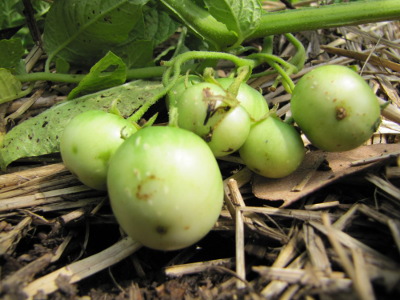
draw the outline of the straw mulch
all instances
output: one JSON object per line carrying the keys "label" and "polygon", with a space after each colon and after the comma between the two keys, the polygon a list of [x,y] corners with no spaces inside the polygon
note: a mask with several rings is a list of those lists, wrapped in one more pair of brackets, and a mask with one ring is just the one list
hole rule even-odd
{"label": "straw mulch", "polygon": [[[398,23],[392,22],[295,34],[306,46],[309,59],[303,71],[292,78],[296,79],[312,68],[321,64],[357,65],[382,102],[391,101],[383,112],[383,122],[379,131],[366,145],[352,151],[341,153],[323,153],[310,147],[304,165],[294,174],[281,180],[269,180],[255,176],[232,156],[219,161],[225,180],[225,206],[213,230],[200,243],[179,251],[164,252],[148,249],[124,236],[111,213],[106,193],[94,191],[80,184],[63,165],[58,155],[14,163],[0,178],[0,297],[5,299],[279,299],[394,299],[400,297],[400,147],[399,143],[400,103],[399,91],[400,53],[400,32]],[[260,78],[253,82],[253,86],[262,88],[268,102],[272,105],[279,103],[278,113],[282,116],[290,112],[288,104],[289,97],[281,87],[272,93],[268,89],[274,78]],[[47,108],[61,98],[42,96],[18,119],[24,119]],[[283,38],[276,37],[276,53],[287,59],[294,50]],[[6,114],[10,115],[29,99],[21,99],[8,107]],[[52,86],[53,93],[68,90],[68,85]]]}

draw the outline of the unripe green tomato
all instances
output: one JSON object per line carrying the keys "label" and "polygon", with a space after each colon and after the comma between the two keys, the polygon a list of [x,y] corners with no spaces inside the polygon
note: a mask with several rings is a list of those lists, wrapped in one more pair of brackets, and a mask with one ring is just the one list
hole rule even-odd
{"label": "unripe green tomato", "polygon": [[[206,82],[202,82],[187,88],[180,96],[177,102],[178,114],[178,123],[179,127],[189,130],[204,138],[210,131],[210,124],[206,125],[210,120],[209,115],[209,106],[213,104],[217,107],[221,105],[221,100],[225,97],[226,93],[222,88],[214,84]],[[218,113],[218,117],[224,113]]]}
{"label": "unripe green tomato", "polygon": [[209,141],[206,136],[205,140],[208,144],[208,145],[216,157],[222,157],[232,153],[238,150],[243,144],[247,138],[250,131],[251,124],[249,116],[246,110],[241,106],[239,106],[226,112],[224,118],[220,121],[215,123],[212,127],[212,131],[209,136]]}
{"label": "unripe green tomato", "polygon": [[216,157],[224,156],[238,150],[245,141],[249,132],[251,123],[249,115],[245,109],[240,105],[230,108],[224,103],[224,98],[226,97],[226,93],[224,89],[213,83],[203,82],[192,86],[186,89],[181,95],[177,102],[178,116],[178,123],[179,127],[189,130],[200,136],[208,143]]}
{"label": "unripe green tomato", "polygon": [[108,175],[108,191],[113,212],[122,229],[133,239],[150,248],[162,250],[172,250],[179,249],[192,245],[201,239],[212,229],[220,214],[223,203],[223,183],[221,174],[215,158],[207,144],[199,137],[193,133],[177,127],[169,127],[155,126],[141,129],[121,145],[111,160]]}
{"label": "unripe green tomato", "polygon": [[60,140],[60,150],[62,159],[66,167],[74,174],[75,174],[82,183],[94,189],[101,190],[106,190],[106,179],[109,161],[110,158],[125,139],[137,131],[136,127],[127,120],[119,116],[99,110],[91,110],[80,114],[73,118],[67,125],[64,130]]}
{"label": "unripe green tomato", "polygon": [[[246,83],[242,82],[240,86],[238,93],[236,97],[240,103],[246,110],[249,114],[252,121],[256,121],[262,118],[268,113],[269,109],[268,105],[265,99],[260,92],[250,86]],[[221,85],[225,89],[229,88],[229,86],[233,83],[234,79],[230,78],[218,78],[217,80]]]}
{"label": "unripe green tomato", "polygon": [[254,124],[246,141],[239,151],[240,156],[248,168],[258,174],[270,178],[282,178],[294,172],[300,165],[303,160],[305,154],[304,145],[300,135],[293,126],[284,122],[277,117],[271,116]]}
{"label": "unripe green tomato", "polygon": [[372,90],[360,75],[345,66],[335,65],[327,65],[316,68],[305,75],[298,81],[293,91],[291,102],[291,110],[294,119],[311,143],[322,150],[331,151],[344,151],[353,149],[361,145],[370,138],[380,124],[380,107],[377,99]]}
{"label": "unripe green tomato", "polygon": [[203,81],[202,80],[199,76],[190,74],[192,75],[185,76],[187,75],[182,76],[178,79],[176,83],[170,90],[167,95],[166,100],[167,108],[172,103],[176,103],[177,99],[179,99],[181,94],[189,87],[199,83]]}

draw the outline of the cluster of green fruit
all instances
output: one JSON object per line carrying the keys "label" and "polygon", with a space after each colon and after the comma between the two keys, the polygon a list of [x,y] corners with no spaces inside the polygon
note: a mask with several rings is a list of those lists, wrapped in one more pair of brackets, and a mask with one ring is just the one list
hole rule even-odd
{"label": "cluster of green fruit", "polygon": [[[210,231],[218,218],[223,204],[223,179],[216,158],[237,152],[247,167],[256,173],[271,178],[279,178],[289,175],[299,167],[305,155],[305,148],[300,134],[293,125],[283,121],[272,113],[262,95],[245,83],[241,83],[235,95],[229,89],[235,79],[223,78],[205,82],[199,76],[182,76],[168,94],[168,106],[176,109],[177,126],[152,126],[141,128],[117,115],[101,111],[89,111],[81,114],[70,121],[63,134],[60,145],[62,158],[67,168],[85,184],[93,188],[108,191],[112,208],[118,222],[127,234],[144,245],[155,249],[172,250],[186,247],[198,241]],[[291,110],[294,121],[315,146],[325,151],[344,151],[358,147],[372,135],[380,121],[380,108],[375,95],[363,79],[351,69],[341,66],[325,66],[317,68],[303,76],[294,88],[291,101]]]}

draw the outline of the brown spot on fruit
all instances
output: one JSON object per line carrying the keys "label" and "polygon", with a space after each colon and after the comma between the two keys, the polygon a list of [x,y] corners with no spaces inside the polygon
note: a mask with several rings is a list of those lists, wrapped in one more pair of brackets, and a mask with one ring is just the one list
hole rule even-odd
{"label": "brown spot on fruit", "polygon": [[165,235],[168,231],[167,227],[161,225],[157,225],[159,226],[156,226],[156,232],[161,235]]}
{"label": "brown spot on fruit", "polygon": [[146,201],[153,196],[154,192],[152,191],[145,191],[149,189],[147,188],[146,190],[146,185],[150,182],[159,179],[154,175],[149,175],[145,178],[138,184],[136,193],[136,197],[140,200]]}
{"label": "brown spot on fruit", "polygon": [[346,109],[343,107],[337,107],[336,110],[336,119],[339,120],[343,120],[347,115]]}

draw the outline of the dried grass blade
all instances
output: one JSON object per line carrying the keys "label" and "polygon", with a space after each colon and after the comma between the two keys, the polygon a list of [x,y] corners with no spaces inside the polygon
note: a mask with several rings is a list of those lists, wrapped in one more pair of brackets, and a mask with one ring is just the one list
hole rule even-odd
{"label": "dried grass blade", "polygon": [[0,289],[2,292],[9,293],[17,297],[23,295],[19,295],[20,291],[20,287],[26,282],[28,282],[38,273],[42,271],[52,262],[53,254],[51,253],[46,253],[15,272],[11,275],[2,280],[0,285]]}
{"label": "dried grass blade", "polygon": [[368,273],[365,267],[365,263],[363,254],[360,249],[356,248],[351,250],[352,254],[354,267],[354,274],[355,276],[353,280],[355,288],[358,292],[360,299],[367,300],[375,300],[375,297],[371,282],[369,276],[368,278]]}
{"label": "dried grass blade", "polygon": [[331,201],[320,203],[306,205],[303,207],[307,210],[322,210],[331,208],[336,207],[340,205],[340,202],[337,200],[333,201]]}
{"label": "dried grass blade", "polygon": [[400,64],[390,61],[390,60],[365,53],[362,53],[355,51],[348,50],[340,48],[335,48],[321,45],[321,49],[329,53],[344,56],[358,60],[363,61],[367,61],[372,64],[377,66],[381,66],[389,68],[395,71],[400,72]]}
{"label": "dried grass blade", "polygon": [[36,193],[32,195],[23,196],[0,200],[0,212],[24,208],[29,207],[34,207],[40,205],[63,201],[63,195],[68,195],[88,191],[92,190],[90,188],[83,185],[78,186],[74,186],[66,188],[39,193]]}
{"label": "dried grass blade", "polygon": [[378,97],[378,101],[380,105],[384,107],[381,113],[382,115],[383,116],[389,120],[397,123],[400,124],[400,109],[398,106],[391,103],[387,103],[389,102]]}
{"label": "dried grass blade", "polygon": [[[236,180],[232,178],[228,180],[227,185],[230,193],[232,204],[235,208],[235,233],[236,267],[236,273],[239,278],[246,279],[245,255],[244,244],[244,226],[245,218],[242,212],[237,208],[246,206],[245,205],[242,197]],[[237,283],[237,288],[240,289],[245,287],[244,281],[238,280]],[[247,221],[251,223],[251,219]]]}
{"label": "dried grass blade", "polygon": [[231,176],[225,179],[224,182],[227,183],[230,179],[234,179],[237,183],[238,187],[240,188],[249,182],[253,176],[254,175],[252,171],[246,167],[237,172]]}
{"label": "dried grass blade", "polygon": [[[381,266],[379,267],[390,269],[388,270],[398,269],[400,268],[399,264],[394,261],[386,256],[359,241],[342,231],[337,229],[332,226],[331,232],[334,232],[335,238],[343,245],[350,249],[355,248],[359,248],[363,251],[366,256],[367,262],[373,264]],[[323,224],[313,221],[308,222],[315,228],[319,231],[328,236],[328,230]]]}
{"label": "dried grass blade", "polygon": [[48,212],[64,210],[80,208],[84,208],[90,206],[96,205],[101,203],[104,199],[105,198],[99,197],[95,197],[97,198],[87,198],[75,201],[63,201],[40,206],[40,211],[43,212]]}
{"label": "dried grass blade", "polygon": [[[0,194],[0,199],[5,199],[29,194],[34,193],[40,191],[52,190],[66,187],[78,184],[80,183],[74,175],[70,175],[60,176],[62,174],[58,174],[53,176],[51,175],[35,178],[16,186],[11,186],[2,190]],[[56,178],[52,178],[56,176]]]}
{"label": "dried grass blade", "polygon": [[168,277],[169,276],[177,277],[185,275],[198,273],[200,272],[204,272],[216,266],[223,266],[229,268],[231,268],[234,264],[234,259],[230,258],[226,258],[224,259],[220,259],[209,261],[198,262],[179,265],[170,266],[165,268],[165,273]]}
{"label": "dried grass blade", "polygon": [[27,295],[28,299],[33,299],[38,292],[42,292],[46,295],[50,294],[58,289],[56,279],[64,276],[69,278],[69,283],[75,283],[112,265],[124,259],[139,249],[142,245],[139,243],[134,241],[129,238],[125,238],[101,252],[66,266],[42,277],[32,282],[23,289],[24,293]]}
{"label": "dried grass blade", "polygon": [[389,219],[387,224],[390,229],[395,242],[398,250],[400,254],[400,223],[398,220],[390,219]]}
{"label": "dried grass blade", "polygon": [[382,88],[382,89],[388,97],[388,101],[389,100],[395,104],[398,105],[400,105],[400,96],[399,96],[395,86],[393,86],[389,80],[385,77],[380,75],[377,75],[377,77]]}
{"label": "dried grass blade", "polygon": [[329,278],[332,272],[331,265],[324,245],[322,240],[319,236],[315,234],[313,227],[309,225],[305,224],[303,227],[304,236],[304,240],[307,252],[312,265],[315,272],[323,274]]}
{"label": "dried grass blade", "polygon": [[382,224],[386,225],[389,220],[389,217],[379,212],[364,204],[359,204],[358,209],[360,212],[369,217],[373,219]]}
{"label": "dried grass blade", "polygon": [[4,255],[5,254],[11,254],[14,250],[19,241],[25,234],[25,233],[30,226],[32,221],[32,217],[26,217],[20,221],[13,229],[7,232],[1,232],[0,235],[0,256]]}
{"label": "dried grass blade", "polygon": [[[274,267],[281,268],[287,266],[288,269],[299,269],[303,267],[305,263],[306,258],[306,254],[304,251],[302,254],[298,255],[299,248],[302,247],[303,241],[302,232],[296,232],[289,241],[283,248],[280,252],[278,256],[275,260],[272,266]],[[278,280],[273,280],[262,289],[261,294],[264,298],[269,299],[277,297],[281,294],[283,290],[287,288],[288,284],[287,282]]]}
{"label": "dried grass blade", "polygon": [[374,184],[381,189],[393,197],[398,201],[397,204],[400,204],[400,189],[395,186],[391,183],[373,174],[367,174],[366,177],[367,180]]}
{"label": "dried grass blade", "polygon": [[333,227],[337,229],[338,230],[342,230],[348,226],[356,216],[357,211],[358,213],[359,204],[354,204],[356,205],[353,205],[340,217],[334,222]]}
{"label": "dried grass blade", "polygon": [[269,226],[263,221],[262,217],[255,213],[242,211],[246,206],[243,199],[239,189],[239,183],[233,178],[231,177],[225,180],[225,202],[230,214],[233,220],[235,219],[237,214],[237,210],[240,210],[240,214],[242,214],[243,222],[252,230],[257,232],[261,234],[277,240],[283,243],[287,243],[288,239],[286,235],[280,228],[276,229]]}
{"label": "dried grass blade", "polygon": [[20,184],[35,178],[48,176],[53,175],[57,173],[63,172],[67,170],[63,163],[56,163],[58,164],[53,164],[36,168],[32,168],[25,170],[8,174],[0,175],[0,189],[7,187]]}
{"label": "dried grass blade", "polygon": [[[294,209],[281,208],[261,207],[248,206],[244,207],[240,207],[243,212],[252,212],[259,213],[271,216],[284,217],[284,218],[295,219],[306,221],[316,220],[319,221],[322,219],[322,213],[318,211],[313,211]],[[339,216],[332,214],[330,216],[335,219]]]}
{"label": "dried grass blade", "polygon": [[306,270],[298,269],[292,269],[272,267],[260,266],[255,266],[251,269],[258,273],[266,279],[271,280],[277,280],[285,282],[288,284],[296,284],[307,285],[318,288],[321,287],[329,287],[330,289],[341,290],[348,290],[352,283],[349,279],[345,278],[341,278],[320,276],[316,282],[314,277],[310,280]]}
{"label": "dried grass blade", "polygon": [[329,219],[327,215],[324,215],[323,219],[323,223],[326,228],[328,238],[334,250],[338,256],[341,265],[351,280],[352,280],[357,293],[362,300],[363,293],[360,289],[360,285],[356,284],[357,279],[356,276],[356,272],[352,263],[350,259],[347,255],[347,252],[339,241],[336,233],[338,232],[332,226]]}

